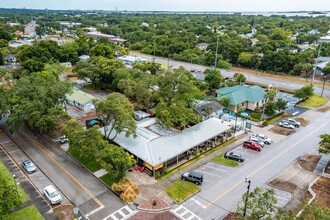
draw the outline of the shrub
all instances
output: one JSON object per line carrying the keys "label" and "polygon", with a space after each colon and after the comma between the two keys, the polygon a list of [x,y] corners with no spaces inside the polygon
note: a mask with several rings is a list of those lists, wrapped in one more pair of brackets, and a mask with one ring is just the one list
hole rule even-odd
{"label": "shrub", "polygon": [[133,202],[136,199],[139,192],[139,189],[137,184],[126,178],[122,178],[118,183],[114,183],[111,188],[113,191],[121,193],[120,197],[124,202],[129,203]]}

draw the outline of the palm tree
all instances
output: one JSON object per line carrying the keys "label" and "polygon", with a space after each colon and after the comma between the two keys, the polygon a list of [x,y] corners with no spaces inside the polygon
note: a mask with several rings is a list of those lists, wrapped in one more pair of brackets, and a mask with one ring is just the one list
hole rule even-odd
{"label": "palm tree", "polygon": [[330,152],[330,135],[328,134],[323,134],[319,136],[321,137],[319,138],[323,139],[319,142],[319,146],[318,151],[321,153],[325,154],[329,154]]}

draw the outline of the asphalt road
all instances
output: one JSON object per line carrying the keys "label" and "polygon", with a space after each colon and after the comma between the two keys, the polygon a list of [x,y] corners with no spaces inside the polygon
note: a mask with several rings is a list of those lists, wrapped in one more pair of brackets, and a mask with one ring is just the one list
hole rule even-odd
{"label": "asphalt road", "polygon": [[[294,90],[298,89],[304,86],[303,84],[299,83],[289,82],[277,79],[266,77],[256,76],[258,75],[245,74],[247,81],[261,83],[265,85],[273,85],[274,88],[279,87]],[[155,62],[161,63],[162,64],[169,65],[174,68],[178,68],[181,66],[189,70],[193,70],[202,71],[211,67],[207,67],[195,64],[188,63],[186,62],[176,61],[169,59],[160,57],[156,57]],[[134,52],[132,54],[149,60],[153,60],[154,56]],[[226,77],[232,77],[235,73],[234,71],[226,70],[221,70],[222,75]],[[325,89],[324,92],[324,96],[330,97],[330,89]],[[317,94],[321,94],[322,89],[318,87],[315,87],[315,93]],[[243,73],[245,72],[240,72]]]}
{"label": "asphalt road", "polygon": [[[91,220],[96,220],[105,218],[119,209],[124,207],[125,205],[122,201],[95,177],[69,156],[58,146],[45,136],[37,135],[34,134],[27,129],[23,129],[12,134],[9,133],[8,128],[4,123],[0,123],[0,126],[6,133],[24,152],[37,166],[39,171],[30,175],[30,178],[39,189],[41,192],[45,186],[45,184],[51,183],[65,195],[63,203],[70,201],[73,205],[78,206],[81,211],[85,214],[88,214]],[[19,163],[21,159],[18,155],[14,155],[14,159]],[[38,177],[41,171],[44,174],[42,178]]]}
{"label": "asphalt road", "polygon": [[280,141],[269,146],[269,150],[262,151],[259,156],[255,157],[251,160],[247,161],[244,165],[227,174],[222,178],[208,185],[199,193],[184,203],[182,205],[198,216],[203,219],[220,219],[228,213],[236,208],[238,203],[241,199],[242,194],[246,191],[247,185],[245,182],[245,177],[252,181],[251,187],[253,188],[257,186],[266,186],[267,182],[295,160],[302,154],[310,152],[315,152],[315,150],[318,145],[319,140],[318,136],[324,133],[328,133],[330,129],[330,111],[324,114],[318,113],[318,117],[307,126],[299,129],[296,133]]}

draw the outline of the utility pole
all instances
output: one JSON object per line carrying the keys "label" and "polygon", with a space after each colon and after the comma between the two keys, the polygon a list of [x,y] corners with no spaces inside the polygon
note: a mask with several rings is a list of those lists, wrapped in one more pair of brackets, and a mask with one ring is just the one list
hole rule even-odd
{"label": "utility pole", "polygon": [[251,180],[249,180],[246,178],[245,177],[245,182],[248,183],[247,189],[247,193],[245,201],[244,212],[243,216],[246,217],[247,205],[249,194],[250,190]]}
{"label": "utility pole", "polygon": [[219,38],[217,38],[216,50],[215,63],[214,67],[216,70],[217,66],[218,54],[218,44]]}
{"label": "utility pole", "polygon": [[319,58],[322,45],[322,41],[321,40],[320,44],[317,56],[315,64],[315,66],[312,77],[311,85],[313,85],[316,72],[316,68],[318,59]]}

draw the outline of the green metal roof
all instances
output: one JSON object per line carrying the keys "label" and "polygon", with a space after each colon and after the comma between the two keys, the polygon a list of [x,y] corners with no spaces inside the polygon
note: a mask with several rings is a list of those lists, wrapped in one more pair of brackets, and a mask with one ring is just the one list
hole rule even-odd
{"label": "green metal roof", "polygon": [[95,99],[95,97],[91,95],[80,90],[74,89],[72,94],[66,95],[66,99],[68,99],[76,102],[81,104],[85,104],[94,99]]}
{"label": "green metal roof", "polygon": [[216,90],[216,93],[220,94],[221,96],[216,98],[219,100],[225,97],[228,97],[231,101],[231,105],[237,105],[247,101],[252,103],[256,103],[264,99],[265,99],[265,94],[266,94],[261,87],[257,86],[236,85],[236,86],[231,87],[227,87]]}

